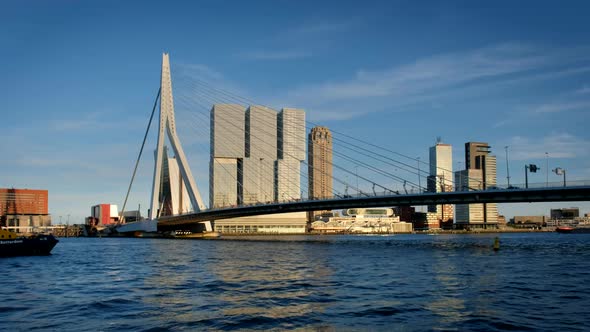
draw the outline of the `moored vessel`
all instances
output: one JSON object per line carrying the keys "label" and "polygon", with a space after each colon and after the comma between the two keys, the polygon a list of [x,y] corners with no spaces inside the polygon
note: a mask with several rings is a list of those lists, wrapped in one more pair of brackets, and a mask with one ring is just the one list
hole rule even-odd
{"label": "moored vessel", "polygon": [[51,234],[47,235],[43,234],[39,234],[28,236],[19,236],[14,233],[4,229],[0,229],[0,257],[30,256],[37,255],[49,255],[51,251],[59,241],[56,237]]}
{"label": "moored vessel", "polygon": [[560,233],[571,233],[574,229],[573,227],[565,226],[557,226],[555,230]]}

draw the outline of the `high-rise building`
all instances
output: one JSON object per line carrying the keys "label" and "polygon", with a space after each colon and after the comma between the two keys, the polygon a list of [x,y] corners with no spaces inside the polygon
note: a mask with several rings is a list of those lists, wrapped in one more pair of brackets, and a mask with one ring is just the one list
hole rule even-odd
{"label": "high-rise building", "polygon": [[488,143],[482,142],[466,142],[465,145],[465,169],[482,169],[481,165],[477,164],[478,162],[478,157],[485,156],[490,153],[490,147]]}
{"label": "high-rise building", "polygon": [[[478,204],[457,204],[455,210],[455,224],[460,228],[470,227],[473,228],[478,228],[497,227],[498,219],[497,203],[480,203]],[[483,189],[483,171],[480,169],[470,169],[461,171],[455,173],[456,191],[460,191],[479,190]]]}
{"label": "high-rise building", "polygon": [[300,174],[301,162],[305,160],[305,113],[302,109],[283,108],[278,115],[277,122],[277,135],[278,141],[277,147],[278,159],[275,164],[275,199],[278,201],[285,201],[301,198]]}
{"label": "high-rise building", "polygon": [[[453,177],[452,154],[452,146],[438,141],[435,146],[430,148],[430,156],[429,160],[430,168],[430,175],[428,178],[428,192],[449,192],[453,191],[453,185],[454,181]],[[428,206],[428,212],[436,213],[438,220],[442,222],[453,221],[454,209],[452,204],[445,204],[443,205],[432,205]]]}
{"label": "high-rise building", "polygon": [[239,176],[238,161],[242,161],[245,156],[245,116],[244,107],[233,104],[215,104],[211,110],[210,119],[210,161],[209,192],[210,208],[236,205],[239,203],[238,186],[238,180]]}
{"label": "high-rise building", "polygon": [[277,158],[277,112],[269,108],[262,106],[251,106],[246,110],[245,127],[245,157],[242,162],[239,174],[242,177],[239,183],[243,185],[242,193],[242,202],[245,204],[251,204],[261,202],[270,202],[275,199],[274,188],[274,164]]}
{"label": "high-rise building", "polygon": [[[496,185],[496,176],[497,164],[496,157],[492,155],[488,143],[482,142],[467,142],[465,145],[465,156],[466,170],[455,173],[455,181],[456,191],[475,190],[483,190]],[[482,204],[456,205],[456,212],[455,223],[460,227],[496,228],[498,221],[498,211],[496,203],[484,203]]]}
{"label": "high-rise building", "polygon": [[[210,194],[211,207],[218,207],[242,204],[266,203],[276,200],[285,201],[300,198],[300,166],[305,157],[305,115],[303,110],[291,109],[284,109],[278,114],[273,110],[263,106],[250,106],[246,111],[239,105],[215,105],[211,113],[211,149]],[[216,220],[214,226],[216,231],[224,233],[302,233],[306,231],[306,212],[301,212],[287,213]]]}
{"label": "high-rise building", "polygon": [[[333,184],[332,143],[332,137],[331,133],[327,127],[313,127],[308,138],[308,178],[309,198],[328,198],[332,197]],[[309,220],[313,221],[317,215],[321,215],[324,211],[313,211],[309,213]]]}

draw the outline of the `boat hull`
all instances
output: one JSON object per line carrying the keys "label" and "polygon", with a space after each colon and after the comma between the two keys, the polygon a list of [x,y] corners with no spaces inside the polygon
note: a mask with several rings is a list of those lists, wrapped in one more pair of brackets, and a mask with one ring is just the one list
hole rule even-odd
{"label": "boat hull", "polygon": [[59,241],[54,235],[38,235],[37,236],[26,238],[22,237],[18,238],[4,240],[0,240],[0,257],[30,256],[45,255],[49,255],[51,251]]}
{"label": "boat hull", "polygon": [[573,229],[572,227],[561,226],[563,227],[558,227],[556,228],[556,232],[561,233],[570,233],[574,230]]}

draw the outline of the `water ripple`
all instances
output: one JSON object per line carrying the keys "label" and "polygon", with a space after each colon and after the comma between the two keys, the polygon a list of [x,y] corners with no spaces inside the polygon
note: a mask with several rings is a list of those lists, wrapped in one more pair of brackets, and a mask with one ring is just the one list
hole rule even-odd
{"label": "water ripple", "polygon": [[590,272],[590,235],[530,234],[501,234],[501,251],[491,251],[494,235],[386,236],[341,236],[243,237],[232,240],[210,241],[176,241],[172,240],[107,238],[97,239],[61,239],[52,256],[0,259],[0,272],[5,282],[0,290],[0,330],[83,331],[281,330],[383,330],[503,331],[510,330],[589,330],[590,286],[587,282]]}

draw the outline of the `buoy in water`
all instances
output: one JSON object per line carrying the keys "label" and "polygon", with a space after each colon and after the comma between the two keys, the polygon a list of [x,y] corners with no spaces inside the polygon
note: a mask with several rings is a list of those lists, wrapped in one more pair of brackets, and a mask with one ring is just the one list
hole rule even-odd
{"label": "buoy in water", "polygon": [[498,237],[495,237],[493,248],[494,251],[498,251],[500,248],[500,242]]}

